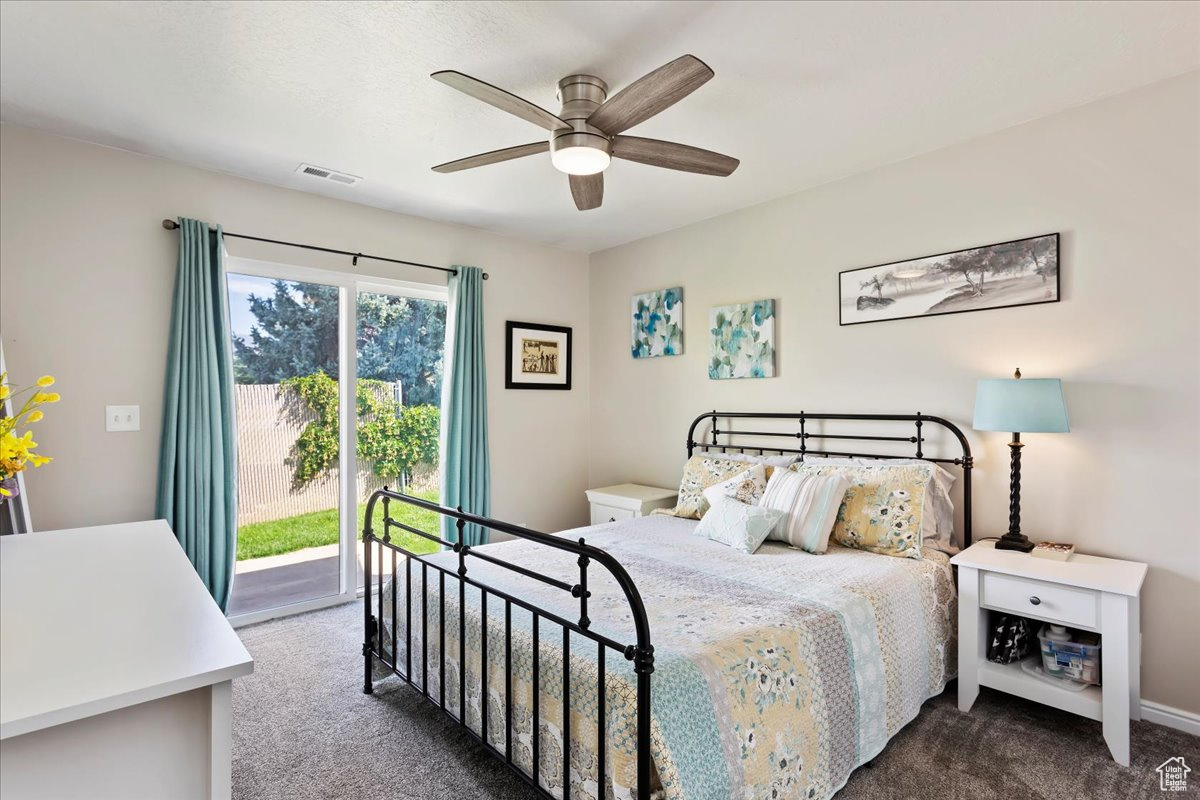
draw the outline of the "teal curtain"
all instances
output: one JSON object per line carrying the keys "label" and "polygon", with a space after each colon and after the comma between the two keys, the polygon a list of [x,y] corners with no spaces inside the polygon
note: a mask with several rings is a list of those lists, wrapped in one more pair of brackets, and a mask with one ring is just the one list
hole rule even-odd
{"label": "teal curtain", "polygon": [[227,299],[224,289],[222,231],[198,220],[180,218],[178,260],[168,349],[157,501],[157,516],[166,519],[217,604],[225,611],[231,587],[236,546],[236,449],[234,433],[231,362]]}
{"label": "teal curtain", "polygon": [[[490,516],[490,475],[488,441],[482,269],[457,265],[448,282],[449,294],[446,329],[445,374],[443,378],[442,416],[442,463],[441,504],[483,516]],[[487,543],[489,531],[470,523],[463,529],[463,543],[473,546]],[[458,535],[454,520],[442,517],[442,535],[447,541],[458,541]]]}

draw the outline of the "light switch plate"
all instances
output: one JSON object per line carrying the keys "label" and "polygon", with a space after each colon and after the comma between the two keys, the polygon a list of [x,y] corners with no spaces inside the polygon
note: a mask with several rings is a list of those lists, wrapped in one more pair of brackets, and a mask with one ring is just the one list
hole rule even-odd
{"label": "light switch plate", "polygon": [[127,432],[140,430],[140,405],[108,405],[106,409],[106,431],[113,432]]}

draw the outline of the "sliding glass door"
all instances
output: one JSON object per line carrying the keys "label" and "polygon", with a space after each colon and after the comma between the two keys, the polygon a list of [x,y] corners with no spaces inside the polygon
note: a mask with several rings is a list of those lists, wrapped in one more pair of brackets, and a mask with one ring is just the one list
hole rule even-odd
{"label": "sliding glass door", "polygon": [[[238,625],[354,599],[362,583],[360,534],[365,503],[371,492],[385,485],[433,499],[438,498],[438,430],[446,301],[445,288],[384,281],[365,283],[353,275],[229,257],[227,271],[234,362],[238,460],[238,547],[229,615]],[[418,527],[436,533],[435,515],[392,508]],[[436,545],[414,536],[411,549],[430,552]]]}

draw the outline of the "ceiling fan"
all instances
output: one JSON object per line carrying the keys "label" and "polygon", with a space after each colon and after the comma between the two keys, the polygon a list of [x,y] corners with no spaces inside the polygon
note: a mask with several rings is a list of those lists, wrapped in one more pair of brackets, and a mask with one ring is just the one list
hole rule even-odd
{"label": "ceiling fan", "polygon": [[668,108],[715,76],[708,66],[692,55],[684,55],[653,71],[608,99],[608,85],[598,77],[582,74],[569,75],[558,82],[557,96],[562,105],[558,116],[504,90],[454,70],[434,72],[431,77],[462,92],[550,131],[550,140],[496,150],[442,164],[431,169],[445,174],[550,151],[552,165],[569,176],[570,188],[578,210],[598,209],[603,199],[603,172],[614,157],[654,166],[708,175],[728,176],[739,166],[739,160],[722,154],[672,142],[620,134]]}

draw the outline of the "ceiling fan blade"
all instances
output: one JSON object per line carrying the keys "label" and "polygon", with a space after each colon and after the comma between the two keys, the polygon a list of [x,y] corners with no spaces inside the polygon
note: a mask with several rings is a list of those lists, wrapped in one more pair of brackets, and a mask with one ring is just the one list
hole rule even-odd
{"label": "ceiling fan blade", "polygon": [[632,136],[618,136],[613,139],[612,153],[614,157],[654,166],[695,173],[725,177],[731,174],[741,163],[738,159],[708,150],[666,141]]}
{"label": "ceiling fan blade", "polygon": [[703,62],[691,55],[685,55],[644,76],[628,86],[609,99],[587,118],[588,123],[611,136],[622,132],[661,112],[685,97],[713,77],[713,71]]}
{"label": "ceiling fan blade", "polygon": [[504,90],[459,72],[450,70],[432,73],[432,78],[475,98],[548,130],[569,129],[570,125],[555,115],[528,101]]}
{"label": "ceiling fan blade", "polygon": [[448,173],[488,165],[549,151],[549,142],[538,142],[523,145],[500,149],[445,163],[432,167],[433,172]]}
{"label": "ceiling fan blade", "polygon": [[590,175],[570,175],[569,179],[571,191],[577,208],[582,211],[590,210],[600,207],[603,197],[604,180],[602,172]]}

